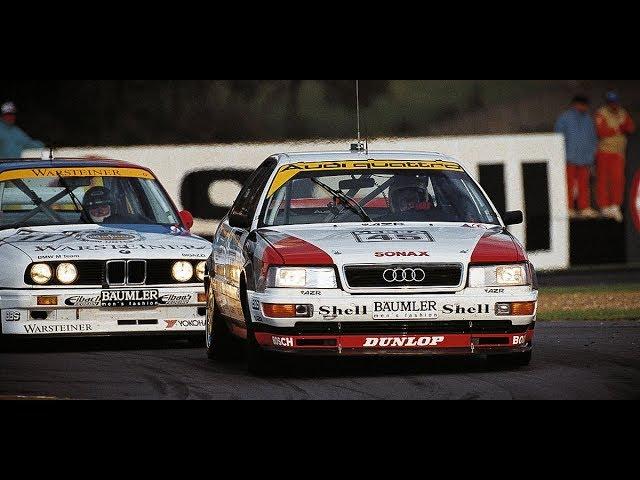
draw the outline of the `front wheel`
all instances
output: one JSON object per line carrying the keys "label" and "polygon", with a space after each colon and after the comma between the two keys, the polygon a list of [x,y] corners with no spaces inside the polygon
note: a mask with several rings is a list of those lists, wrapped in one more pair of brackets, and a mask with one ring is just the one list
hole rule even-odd
{"label": "front wheel", "polygon": [[246,346],[247,368],[249,373],[258,376],[263,376],[269,374],[272,370],[271,354],[263,349],[259,344],[255,336],[249,308],[248,296],[246,288],[242,288],[242,309],[246,324],[247,337]]}
{"label": "front wheel", "polygon": [[208,295],[206,317],[206,328],[205,337],[207,357],[212,360],[222,360],[230,358],[233,353],[233,338],[225,321],[219,313],[213,292],[210,290]]}
{"label": "front wheel", "polygon": [[1,322],[0,323],[0,352],[4,352],[8,350],[9,342],[7,336],[3,334]]}
{"label": "front wheel", "polygon": [[272,367],[270,353],[263,350],[260,346],[255,338],[255,334],[248,328],[247,343],[247,368],[249,373],[258,376],[268,375],[272,371]]}

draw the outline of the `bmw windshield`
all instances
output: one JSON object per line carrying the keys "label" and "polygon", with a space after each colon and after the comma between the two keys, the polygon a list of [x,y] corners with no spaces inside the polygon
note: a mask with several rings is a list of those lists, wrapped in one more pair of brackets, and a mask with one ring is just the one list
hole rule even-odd
{"label": "bmw windshield", "polygon": [[98,224],[122,225],[133,224],[176,225],[181,224],[172,204],[154,177],[146,170],[130,168],[69,167],[59,168],[13,170],[0,173],[0,229],[53,225]]}
{"label": "bmw windshield", "polygon": [[[455,164],[436,162],[359,162],[367,167],[365,172],[352,167],[358,162],[345,162],[341,164],[298,164],[280,169],[268,193],[260,225],[265,226],[329,223],[368,222],[451,222],[492,224],[499,225],[499,221],[493,209],[483,193],[465,171]],[[401,168],[392,168],[397,163]],[[417,164],[421,168],[410,168]],[[348,167],[340,170],[339,165]]]}

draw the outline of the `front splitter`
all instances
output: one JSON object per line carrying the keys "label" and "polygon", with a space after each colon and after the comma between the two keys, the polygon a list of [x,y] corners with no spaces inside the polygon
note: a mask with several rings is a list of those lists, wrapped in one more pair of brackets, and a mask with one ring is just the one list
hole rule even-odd
{"label": "front splitter", "polygon": [[467,355],[477,353],[517,353],[529,351],[532,346],[534,331],[531,329],[521,334],[453,334],[449,333],[422,335],[336,335],[293,336],[259,332],[255,333],[257,343],[265,350],[287,353],[349,355]]}

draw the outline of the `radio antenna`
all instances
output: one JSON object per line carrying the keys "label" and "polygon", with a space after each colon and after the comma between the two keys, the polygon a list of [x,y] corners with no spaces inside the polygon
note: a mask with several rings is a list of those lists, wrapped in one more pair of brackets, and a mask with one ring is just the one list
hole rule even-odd
{"label": "radio antenna", "polygon": [[360,112],[359,91],[359,80],[356,80],[356,92],[357,114],[357,129],[358,143],[360,146],[361,142],[360,119]]}
{"label": "radio antenna", "polygon": [[368,144],[366,148],[361,139],[360,116],[360,112],[359,89],[359,80],[355,80],[356,96],[356,100],[357,122],[357,144],[351,144],[351,150],[354,151],[368,151]]}

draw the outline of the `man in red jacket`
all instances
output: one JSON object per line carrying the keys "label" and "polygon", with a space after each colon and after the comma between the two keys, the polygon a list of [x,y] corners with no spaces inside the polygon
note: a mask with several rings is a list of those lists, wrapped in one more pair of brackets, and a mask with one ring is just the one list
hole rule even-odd
{"label": "man in red jacket", "polygon": [[629,113],[621,106],[619,95],[613,91],[606,93],[606,105],[599,110],[596,115],[596,125],[599,138],[596,173],[597,179],[596,200],[603,216],[614,219],[620,223],[624,220],[621,209],[624,200],[625,180],[625,160],[627,144],[627,136],[635,132],[635,125]]}

